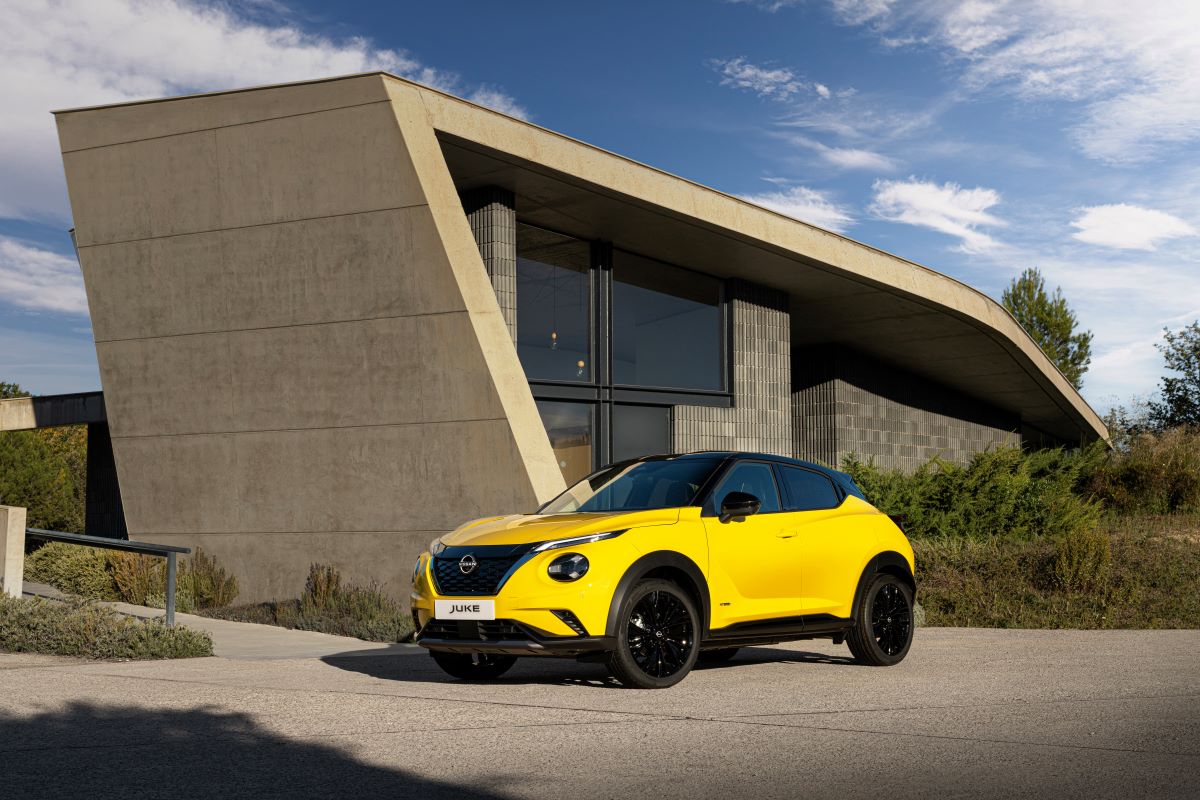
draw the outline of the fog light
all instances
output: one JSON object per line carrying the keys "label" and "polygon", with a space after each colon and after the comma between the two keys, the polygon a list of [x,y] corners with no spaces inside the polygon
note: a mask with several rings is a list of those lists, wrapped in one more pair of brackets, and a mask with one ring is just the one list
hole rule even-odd
{"label": "fog light", "polygon": [[580,554],[566,554],[553,560],[548,567],[548,573],[551,578],[560,581],[567,582],[577,580],[585,575],[589,568],[589,563],[586,557]]}

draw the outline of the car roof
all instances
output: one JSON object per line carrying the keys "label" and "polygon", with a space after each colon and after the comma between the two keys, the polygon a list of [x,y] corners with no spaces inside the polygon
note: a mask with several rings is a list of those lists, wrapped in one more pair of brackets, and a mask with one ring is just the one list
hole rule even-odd
{"label": "car roof", "polygon": [[629,462],[657,460],[686,460],[742,458],[769,461],[786,465],[797,466],[821,473],[840,483],[853,483],[852,477],[844,472],[812,462],[780,455],[756,452],[714,450],[712,451],[698,451],[680,454],[664,454],[648,455],[629,460]]}

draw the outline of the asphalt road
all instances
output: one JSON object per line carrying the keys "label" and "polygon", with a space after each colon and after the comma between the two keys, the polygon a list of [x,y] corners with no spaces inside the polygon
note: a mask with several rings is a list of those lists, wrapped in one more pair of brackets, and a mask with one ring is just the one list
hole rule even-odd
{"label": "asphalt road", "polygon": [[91,664],[28,656],[0,656],[0,796],[7,798],[446,797],[661,798],[822,797],[1200,797],[1200,631],[1058,632],[921,629],[909,658],[900,666],[881,670],[853,665],[845,648],[822,642],[746,650],[727,666],[699,670],[672,691],[642,692],[613,687],[598,666],[527,659],[495,685],[472,685],[446,680],[423,652],[263,660],[198,659],[189,661]]}

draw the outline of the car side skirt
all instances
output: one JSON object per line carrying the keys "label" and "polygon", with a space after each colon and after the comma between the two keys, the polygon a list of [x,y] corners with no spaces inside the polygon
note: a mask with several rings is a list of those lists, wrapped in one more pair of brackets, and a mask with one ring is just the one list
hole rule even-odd
{"label": "car side skirt", "polygon": [[701,641],[701,649],[714,649],[771,644],[790,641],[843,635],[856,624],[852,618],[841,618],[826,614],[815,614],[782,618],[775,618],[734,624],[722,628],[710,630],[707,637]]}

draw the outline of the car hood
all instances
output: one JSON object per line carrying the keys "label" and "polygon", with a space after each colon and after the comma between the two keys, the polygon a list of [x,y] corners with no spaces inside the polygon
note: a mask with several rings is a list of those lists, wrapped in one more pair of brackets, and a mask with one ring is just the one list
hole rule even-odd
{"label": "car hood", "polygon": [[678,521],[680,512],[678,508],[642,511],[614,513],[586,513],[535,515],[516,515],[480,519],[470,522],[443,536],[442,540],[448,547],[527,544],[628,528],[672,524]]}

